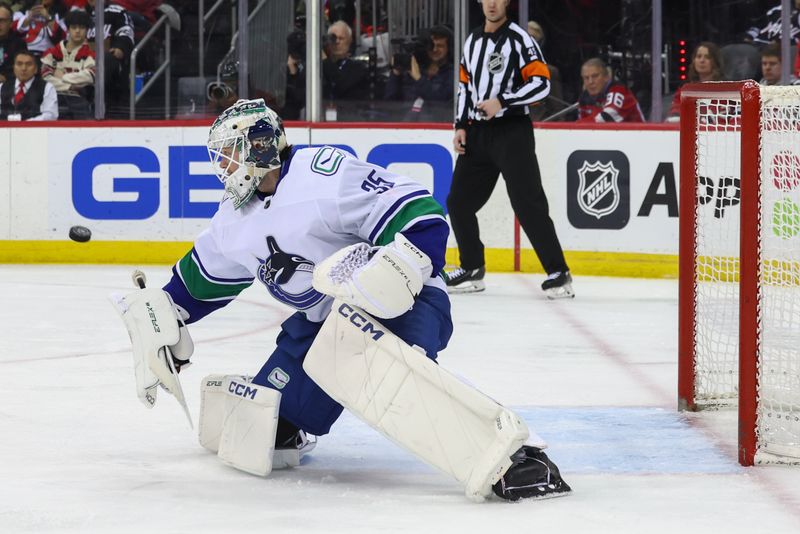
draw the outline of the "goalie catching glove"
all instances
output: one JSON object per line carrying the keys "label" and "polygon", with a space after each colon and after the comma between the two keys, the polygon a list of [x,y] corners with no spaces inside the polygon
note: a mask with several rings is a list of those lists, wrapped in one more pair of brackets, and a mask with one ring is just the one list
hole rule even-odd
{"label": "goalie catching glove", "polygon": [[401,234],[397,233],[393,242],[383,247],[374,247],[366,243],[359,243],[343,248],[326,259],[315,268],[313,278],[313,285],[316,290],[356,306],[377,317],[387,319],[396,317],[408,311],[413,305],[415,297],[420,293],[424,283],[432,274],[432,265],[429,257]]}
{"label": "goalie catching glove", "polygon": [[181,367],[188,365],[194,346],[188,331],[176,307],[167,293],[159,288],[146,288],[137,290],[124,296],[116,294],[111,295],[112,303],[122,319],[129,334],[132,344],[137,393],[142,403],[148,408],[152,408],[156,401],[158,385],[174,396],[183,407],[191,426],[192,422],[178,377],[178,373]]}

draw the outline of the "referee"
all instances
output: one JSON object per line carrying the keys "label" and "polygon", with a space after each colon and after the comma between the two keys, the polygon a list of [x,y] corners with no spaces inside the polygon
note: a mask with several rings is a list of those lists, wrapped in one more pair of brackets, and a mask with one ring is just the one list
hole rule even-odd
{"label": "referee", "polygon": [[574,296],[569,271],[552,221],[549,216],[547,199],[542,186],[528,106],[545,98],[550,90],[549,71],[538,45],[520,26],[507,19],[508,0],[481,0],[486,22],[467,37],[460,65],[460,79],[455,123],[454,148],[458,156],[447,201],[451,223],[460,253],[461,267],[447,274],[447,285],[451,293],[483,291],[485,269],[484,246],[480,239],[477,212],[488,200],[497,182],[499,173],[503,174],[512,208],[548,276],[541,286],[549,298],[568,298]]}

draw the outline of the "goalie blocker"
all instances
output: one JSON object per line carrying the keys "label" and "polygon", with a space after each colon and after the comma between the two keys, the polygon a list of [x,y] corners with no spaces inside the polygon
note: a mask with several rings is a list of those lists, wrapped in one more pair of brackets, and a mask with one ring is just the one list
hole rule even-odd
{"label": "goalie blocker", "polygon": [[126,295],[114,294],[110,295],[111,302],[123,321],[131,339],[137,394],[140,400],[147,408],[152,408],[156,403],[158,386],[175,397],[182,407],[191,427],[192,421],[178,376],[180,368],[189,364],[189,360],[194,348],[193,342],[178,310],[167,293],[159,288],[145,288],[142,281],[142,288]]}
{"label": "goalie blocker", "polygon": [[[561,478],[557,468],[541,450],[547,445],[537,436],[531,435],[526,425],[516,414],[459,380],[396,336],[361,309],[336,299],[333,308],[305,358],[304,370],[325,392],[361,419],[397,444],[431,465],[452,476],[464,486],[467,497],[479,501],[494,493],[505,499],[514,500],[521,498],[565,495],[572,490]],[[532,445],[522,446],[530,437]]]}

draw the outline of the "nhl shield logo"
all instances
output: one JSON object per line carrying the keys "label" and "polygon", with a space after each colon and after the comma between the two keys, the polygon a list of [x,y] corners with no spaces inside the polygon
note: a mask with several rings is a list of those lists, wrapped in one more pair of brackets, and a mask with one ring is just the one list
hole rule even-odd
{"label": "nhl shield logo", "polygon": [[487,67],[490,73],[495,74],[499,74],[503,72],[504,68],[505,61],[505,57],[499,52],[493,52],[489,55],[487,63]]}
{"label": "nhl shield logo", "polygon": [[577,229],[600,229],[607,230],[622,229],[628,224],[630,217],[630,163],[624,152],[612,150],[576,150],[567,158],[567,214],[569,222]]}
{"label": "nhl shield logo", "polygon": [[618,184],[619,171],[614,165],[612,161],[605,163],[598,161],[591,163],[584,161],[582,167],[577,170],[579,181],[577,196],[579,206],[586,213],[599,219],[615,211],[620,201],[620,192]]}

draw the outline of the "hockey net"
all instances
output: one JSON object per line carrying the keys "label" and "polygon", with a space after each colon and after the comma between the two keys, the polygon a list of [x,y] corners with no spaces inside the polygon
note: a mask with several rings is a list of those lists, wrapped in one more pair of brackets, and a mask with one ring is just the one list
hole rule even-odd
{"label": "hockey net", "polygon": [[753,82],[726,83],[692,84],[682,91],[681,128],[681,203],[679,359],[679,405],[681,409],[737,407],[739,416],[739,460],[744,466],[756,463],[800,463],[800,89],[793,87],[761,87]]}

